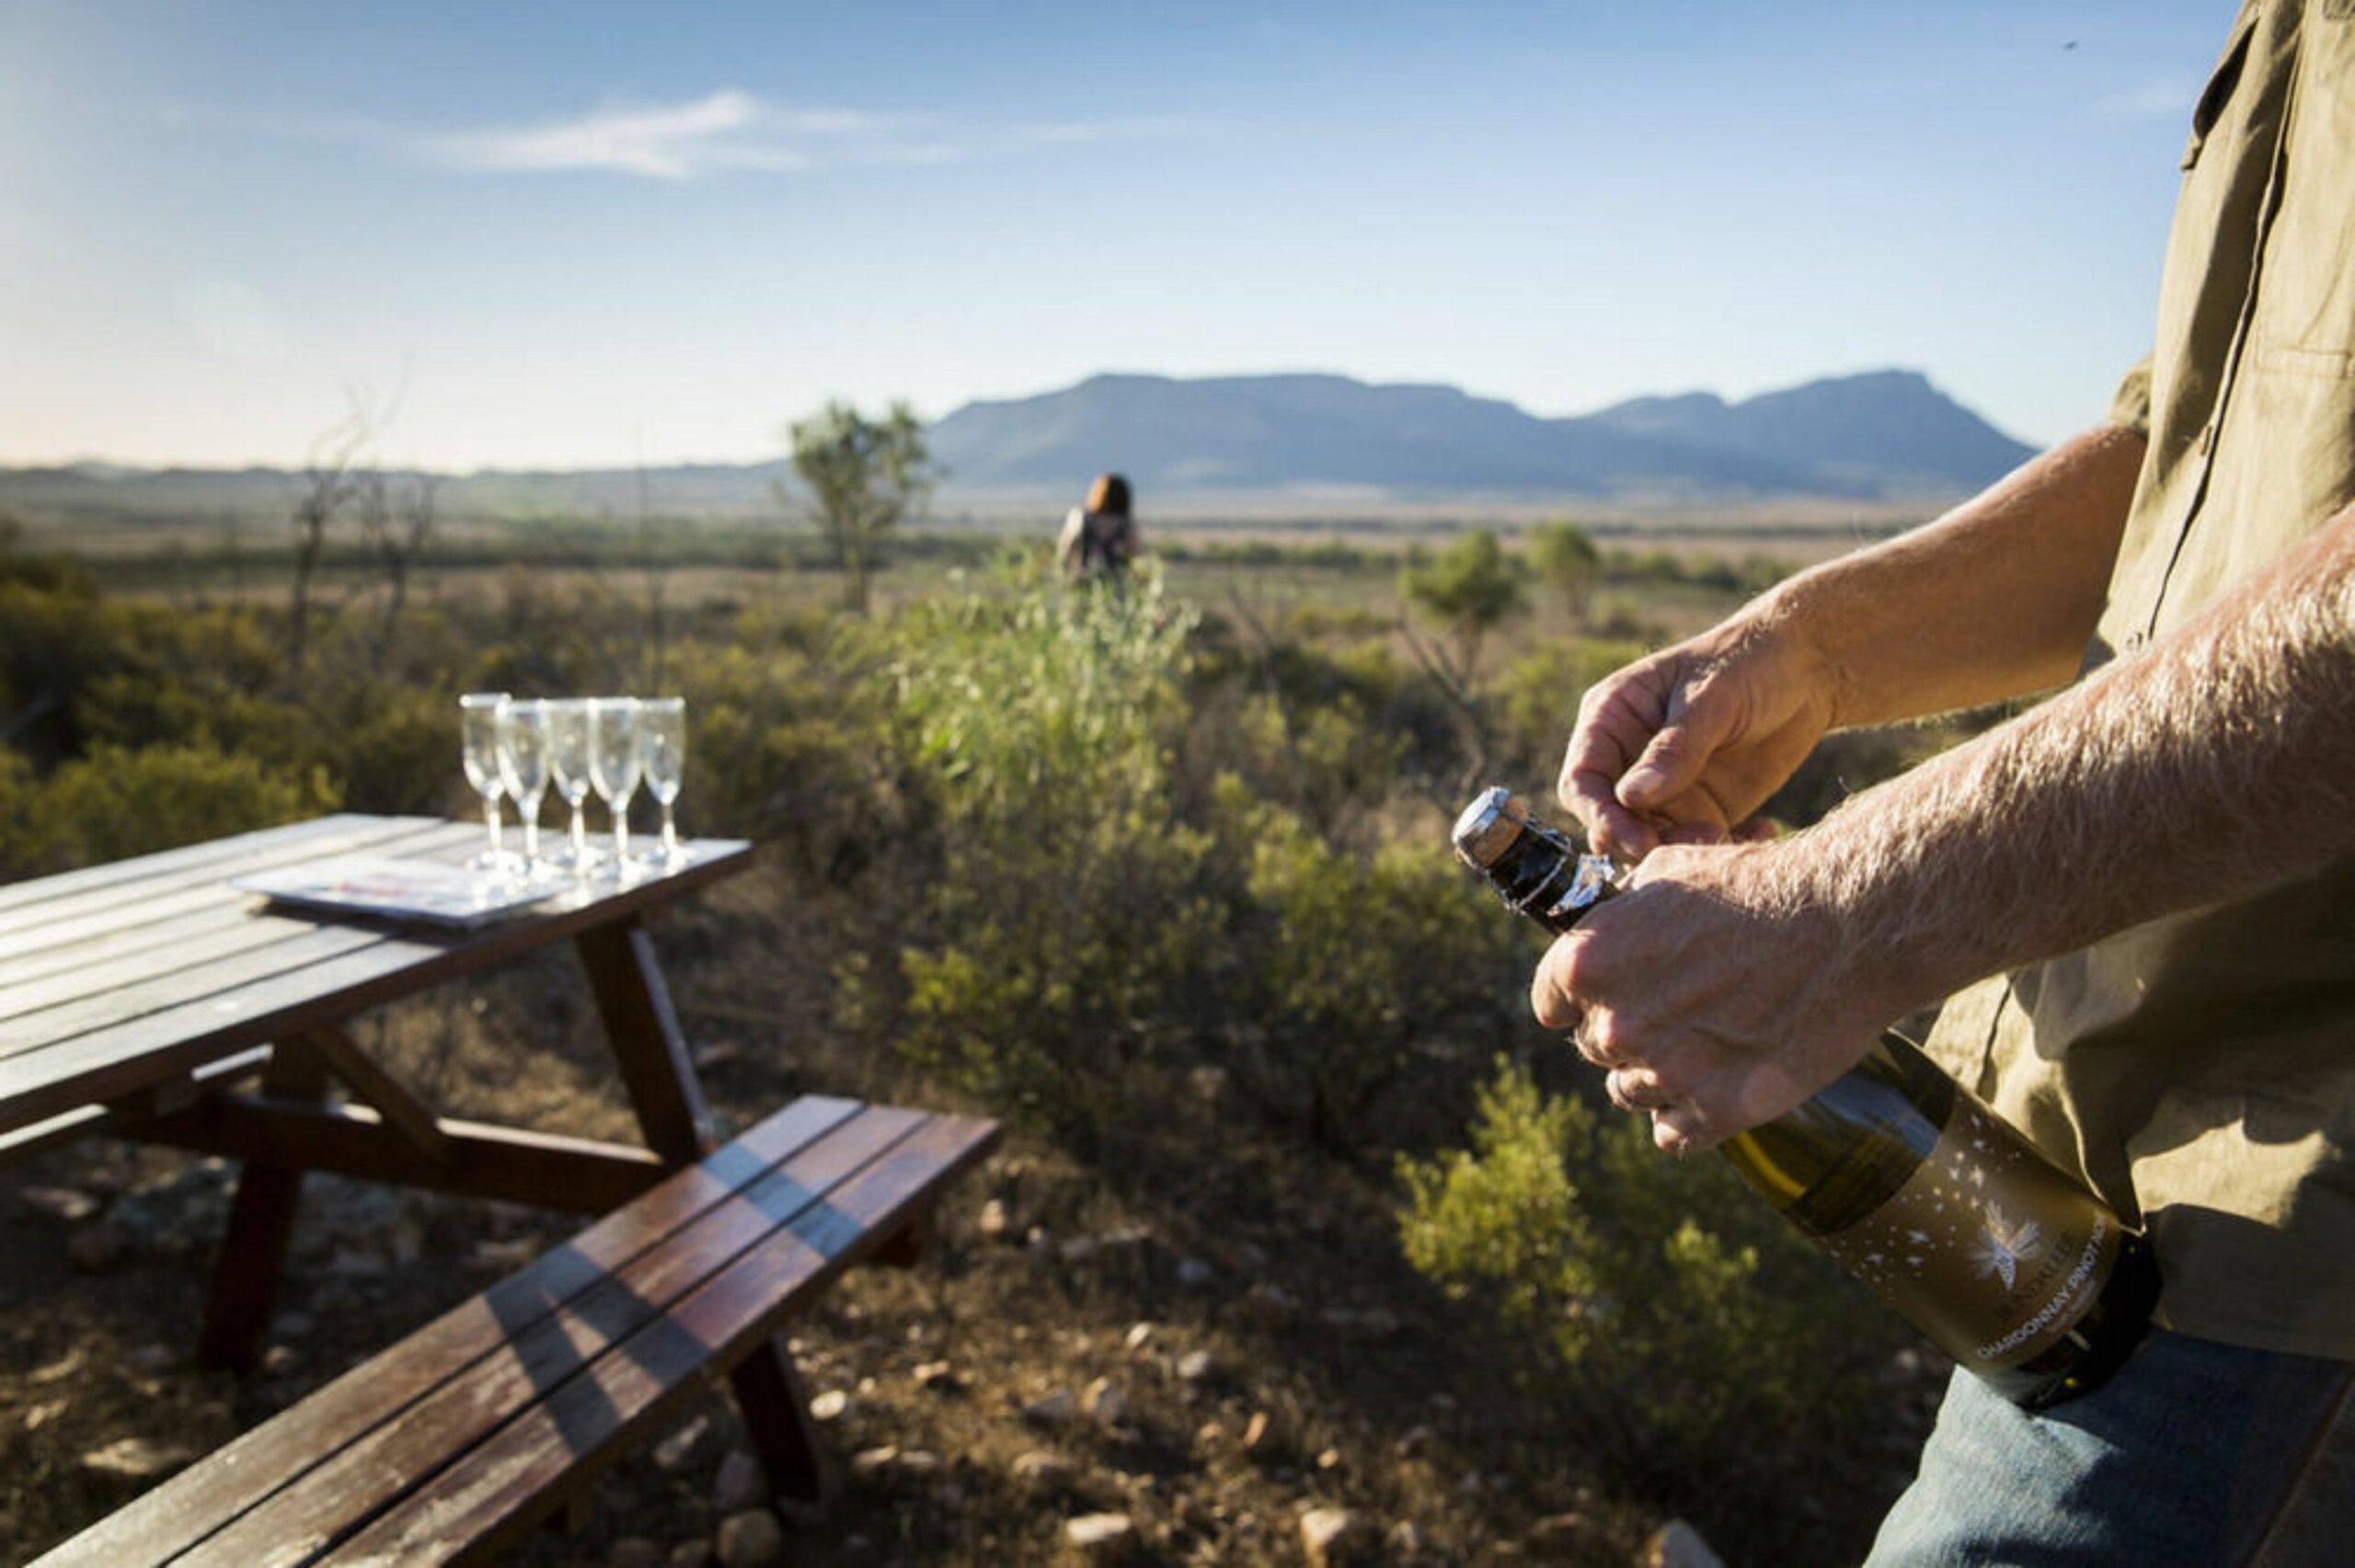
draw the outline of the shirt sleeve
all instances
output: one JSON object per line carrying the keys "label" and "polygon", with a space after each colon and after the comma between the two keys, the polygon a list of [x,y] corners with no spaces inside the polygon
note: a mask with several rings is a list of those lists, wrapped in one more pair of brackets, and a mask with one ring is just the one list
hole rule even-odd
{"label": "shirt sleeve", "polygon": [[2108,415],[2108,423],[2148,436],[2150,430],[2152,357],[2146,356],[2122,377],[2112,395]]}

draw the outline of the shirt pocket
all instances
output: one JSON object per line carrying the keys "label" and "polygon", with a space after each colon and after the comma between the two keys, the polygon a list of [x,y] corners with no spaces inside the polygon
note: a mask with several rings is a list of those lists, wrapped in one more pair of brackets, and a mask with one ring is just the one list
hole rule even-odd
{"label": "shirt pocket", "polygon": [[2195,103],[2189,134],[2179,166],[2187,171],[2195,166],[2211,133],[2240,84],[2261,9],[2253,0],[2245,5],[2215,67]]}
{"label": "shirt pocket", "polygon": [[[2274,375],[2343,382],[2355,375],[2355,202],[2349,194],[2355,189],[2355,25],[2340,21],[2314,25],[2302,40],[2282,153],[2278,164],[2276,203],[2264,242],[2251,337],[2254,368]],[[2326,417],[2343,417],[2343,406]]]}

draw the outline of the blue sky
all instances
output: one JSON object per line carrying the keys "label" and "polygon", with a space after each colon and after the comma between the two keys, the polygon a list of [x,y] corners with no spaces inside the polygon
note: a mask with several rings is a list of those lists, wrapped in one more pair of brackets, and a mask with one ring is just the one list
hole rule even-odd
{"label": "blue sky", "polygon": [[775,456],[781,425],[832,395],[943,414],[967,399],[1044,392],[1103,369],[1198,374],[1304,369],[1455,384],[1554,415],[1642,393],[1710,389],[1735,397],[1834,372],[1911,366],[2025,440],[2048,441],[2097,418],[2117,372],[2144,350],[2187,115],[2231,17],[2228,0],[2092,0],[1226,4],[723,5],[0,1],[0,460],[295,464],[358,395],[385,409],[385,458],[457,469]]}

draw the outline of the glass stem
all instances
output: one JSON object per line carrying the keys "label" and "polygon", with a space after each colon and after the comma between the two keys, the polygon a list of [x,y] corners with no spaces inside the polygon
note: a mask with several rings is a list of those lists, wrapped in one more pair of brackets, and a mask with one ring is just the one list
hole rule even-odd
{"label": "glass stem", "polygon": [[617,867],[628,860],[628,824],[627,814],[630,796],[623,794],[611,802],[615,860]]}
{"label": "glass stem", "polygon": [[490,855],[495,861],[502,852],[502,827],[498,795],[485,795],[484,802]]}
{"label": "glass stem", "polygon": [[681,850],[674,821],[672,802],[664,799],[661,803],[661,853],[665,861],[674,861],[680,857]]}
{"label": "glass stem", "polygon": [[527,866],[538,863],[538,841],[540,796],[535,795],[518,802],[519,813],[523,822],[524,846],[523,853]]}
{"label": "glass stem", "polygon": [[570,826],[569,832],[572,853],[576,866],[586,865],[587,838],[585,806],[585,797],[570,800]]}

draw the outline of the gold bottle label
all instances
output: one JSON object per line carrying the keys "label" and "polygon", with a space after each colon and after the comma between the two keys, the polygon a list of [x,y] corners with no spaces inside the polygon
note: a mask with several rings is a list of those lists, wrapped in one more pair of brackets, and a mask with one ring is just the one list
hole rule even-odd
{"label": "gold bottle label", "polygon": [[1985,1372],[2030,1360],[2058,1342],[2095,1301],[2115,1262],[2120,1242],[2119,1224],[2096,1197],[2041,1157],[2015,1132],[1959,1096],[1928,1158],[1889,1199],[1863,1220],[1818,1240],[1833,1257],[1962,1365]]}

